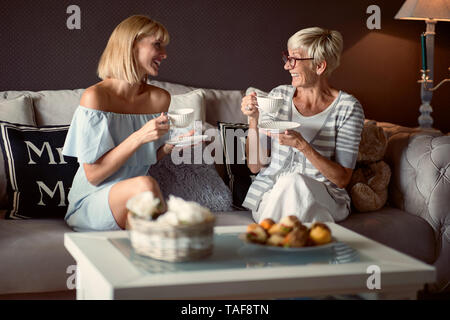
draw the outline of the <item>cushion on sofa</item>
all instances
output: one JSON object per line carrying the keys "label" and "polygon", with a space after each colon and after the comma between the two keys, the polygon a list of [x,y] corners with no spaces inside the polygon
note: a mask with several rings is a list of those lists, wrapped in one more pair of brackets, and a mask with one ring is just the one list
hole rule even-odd
{"label": "cushion on sofa", "polygon": [[166,199],[170,195],[180,197],[188,201],[194,201],[214,212],[228,211],[232,210],[232,199],[230,190],[225,184],[217,172],[213,164],[185,164],[187,163],[174,164],[170,155],[168,155],[155,164],[150,167],[149,174],[158,181],[161,191]]}
{"label": "cushion on sofa", "polygon": [[[15,96],[9,100],[0,100],[0,121],[4,121],[14,123],[29,125],[36,125],[33,106],[31,98],[27,95],[20,94],[20,95]],[[0,151],[0,209],[3,209],[7,207],[7,192],[6,175],[4,163],[3,152]],[[7,97],[7,91],[0,95],[2,97]]]}
{"label": "cushion on sofa", "polygon": [[0,101],[0,121],[6,121],[14,123],[23,124],[28,124],[32,125],[36,123],[34,114],[32,98],[27,95],[22,95],[17,97],[10,100],[4,100]]}
{"label": "cushion on sofa", "polygon": [[39,95],[38,94],[38,93],[34,91],[25,91],[27,90],[20,91],[11,90],[7,91],[4,91],[0,92],[0,102],[2,102],[4,100],[11,100],[24,95],[33,98]]}
{"label": "cushion on sofa", "polygon": [[12,99],[22,95],[26,95],[32,98],[33,102],[36,124],[40,126],[49,125],[65,125],[70,124],[71,119],[75,110],[78,106],[81,98],[81,96],[85,89],[76,89],[72,90],[60,90],[30,91],[8,91],[0,92],[0,99]]}
{"label": "cushion on sofa", "polygon": [[37,92],[38,96],[33,96],[33,101],[36,117],[37,126],[56,125],[65,125],[70,124],[74,112],[80,102],[84,89],[76,89],[74,90],[50,90]]}
{"label": "cushion on sofa", "polygon": [[10,220],[2,220],[0,224],[0,257],[1,261],[0,266],[0,294],[35,292],[50,292],[67,290],[67,281],[70,274],[67,273],[68,267],[77,264],[64,247],[63,237],[65,232],[72,232],[63,219],[53,219],[49,220],[41,219],[39,220],[24,220],[20,221]]}
{"label": "cushion on sofa", "polygon": [[198,89],[198,88],[188,86],[176,83],[170,82],[161,81],[148,79],[147,83],[154,86],[164,89],[167,91],[172,95],[177,95],[182,94]]}
{"label": "cushion on sofa", "polygon": [[[200,88],[204,90],[206,109],[206,122],[207,122],[215,126],[218,121],[239,123],[243,123],[247,121],[246,117],[239,111],[242,97],[243,97],[243,91],[239,90],[222,90],[216,89]],[[153,80],[149,80],[148,83],[166,90],[173,95],[182,94],[199,88],[187,86],[175,83]]]}
{"label": "cushion on sofa", "polygon": [[392,207],[384,207],[378,211],[363,213],[351,213],[347,219],[338,224],[372,239],[427,263],[432,264],[436,261],[437,255],[435,248],[436,244],[434,232],[430,225],[423,219]]}
{"label": "cushion on sofa", "polygon": [[171,95],[171,100],[169,108],[169,113],[172,111],[181,109],[186,108],[190,108],[194,109],[194,121],[199,121],[205,122],[206,117],[205,108],[204,92],[202,89],[198,89],[183,94]]}
{"label": "cushion on sofa", "polygon": [[12,124],[5,122],[0,122],[0,143],[4,159],[7,181],[8,207],[7,218],[21,219],[25,218],[64,217],[67,209],[67,195],[72,183],[73,178],[79,165],[75,158],[65,157],[61,153],[69,126],[38,127]]}
{"label": "cushion on sofa", "polygon": [[235,208],[247,210],[241,206],[252,182],[253,175],[247,166],[246,151],[246,138],[248,129],[248,125],[246,124],[218,122],[218,126],[223,148],[224,161],[226,170],[225,182],[228,184],[231,190],[233,198],[233,204]]}
{"label": "cushion on sofa", "polygon": [[216,125],[220,121],[224,122],[239,123],[247,123],[247,118],[240,110],[241,101],[243,96],[243,91],[239,90],[225,90],[209,89],[205,89],[205,100],[207,110],[206,117],[206,121],[212,125]]}

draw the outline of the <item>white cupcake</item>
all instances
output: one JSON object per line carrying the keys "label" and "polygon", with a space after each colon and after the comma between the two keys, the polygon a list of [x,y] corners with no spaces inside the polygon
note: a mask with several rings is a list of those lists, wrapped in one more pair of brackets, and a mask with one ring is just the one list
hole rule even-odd
{"label": "white cupcake", "polygon": [[160,199],[154,196],[154,194],[150,191],[145,191],[129,199],[126,204],[126,208],[133,214],[143,219],[151,220],[160,213]]}
{"label": "white cupcake", "polygon": [[168,209],[166,213],[160,216],[157,220],[158,223],[162,223],[167,224],[174,226],[181,225],[193,225],[202,223],[213,220],[213,215],[209,209],[204,207],[197,203],[192,201],[186,201],[181,198],[170,195],[167,203]]}

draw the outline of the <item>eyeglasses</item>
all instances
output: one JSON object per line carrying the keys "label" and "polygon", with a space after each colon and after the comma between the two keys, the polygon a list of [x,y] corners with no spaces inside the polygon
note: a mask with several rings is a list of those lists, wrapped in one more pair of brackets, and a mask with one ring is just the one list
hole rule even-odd
{"label": "eyeglasses", "polygon": [[284,51],[282,53],[282,60],[284,63],[285,65],[288,61],[291,68],[294,68],[296,64],[297,59],[298,60],[302,61],[303,60],[312,60],[315,58],[301,58],[293,57],[289,56],[288,52]]}

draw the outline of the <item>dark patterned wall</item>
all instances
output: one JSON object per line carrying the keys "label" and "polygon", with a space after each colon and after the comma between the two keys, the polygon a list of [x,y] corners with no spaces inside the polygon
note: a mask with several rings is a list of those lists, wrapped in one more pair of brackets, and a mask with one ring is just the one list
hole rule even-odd
{"label": "dark patterned wall", "polygon": [[[365,0],[299,0],[295,1],[195,0],[186,1],[176,0],[153,1],[135,0],[124,1],[84,0],[67,1],[63,0],[33,1],[18,0],[0,4],[0,90],[33,90],[83,88],[97,82],[96,69],[98,60],[114,27],[125,18],[133,14],[145,14],[161,22],[168,28],[172,39],[168,49],[169,57],[161,66],[159,79],[195,86],[225,89],[243,89],[251,85],[267,90],[279,84],[290,82],[289,74],[282,68],[280,53],[290,35],[302,28],[316,25],[339,30],[344,35],[345,47],[341,66],[332,77],[333,85],[354,94],[362,103],[368,118],[416,127],[420,97],[419,85],[415,82],[419,78],[420,59],[419,36],[426,26],[422,21],[401,21],[392,19],[404,0],[369,1]],[[450,65],[450,23],[439,22],[437,28],[435,73],[438,80],[449,76],[447,69]],[[446,84],[434,93],[433,103],[436,128],[450,132],[450,85]],[[381,30],[369,30],[366,26],[366,8],[373,3],[381,7]],[[77,4],[81,9],[81,30],[69,30],[66,26],[67,6]]]}

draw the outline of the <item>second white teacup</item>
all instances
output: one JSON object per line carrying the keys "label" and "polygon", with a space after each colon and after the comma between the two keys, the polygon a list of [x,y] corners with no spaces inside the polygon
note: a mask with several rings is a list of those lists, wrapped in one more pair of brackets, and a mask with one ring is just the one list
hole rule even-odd
{"label": "second white teacup", "polygon": [[194,118],[194,109],[188,108],[182,108],[184,109],[179,109],[170,111],[168,112],[168,116],[171,124],[172,124],[176,127],[186,127],[190,125]]}
{"label": "second white teacup", "polygon": [[265,96],[257,96],[257,102],[260,109],[261,110],[266,113],[276,113],[282,105],[283,103],[283,99],[281,98]]}

